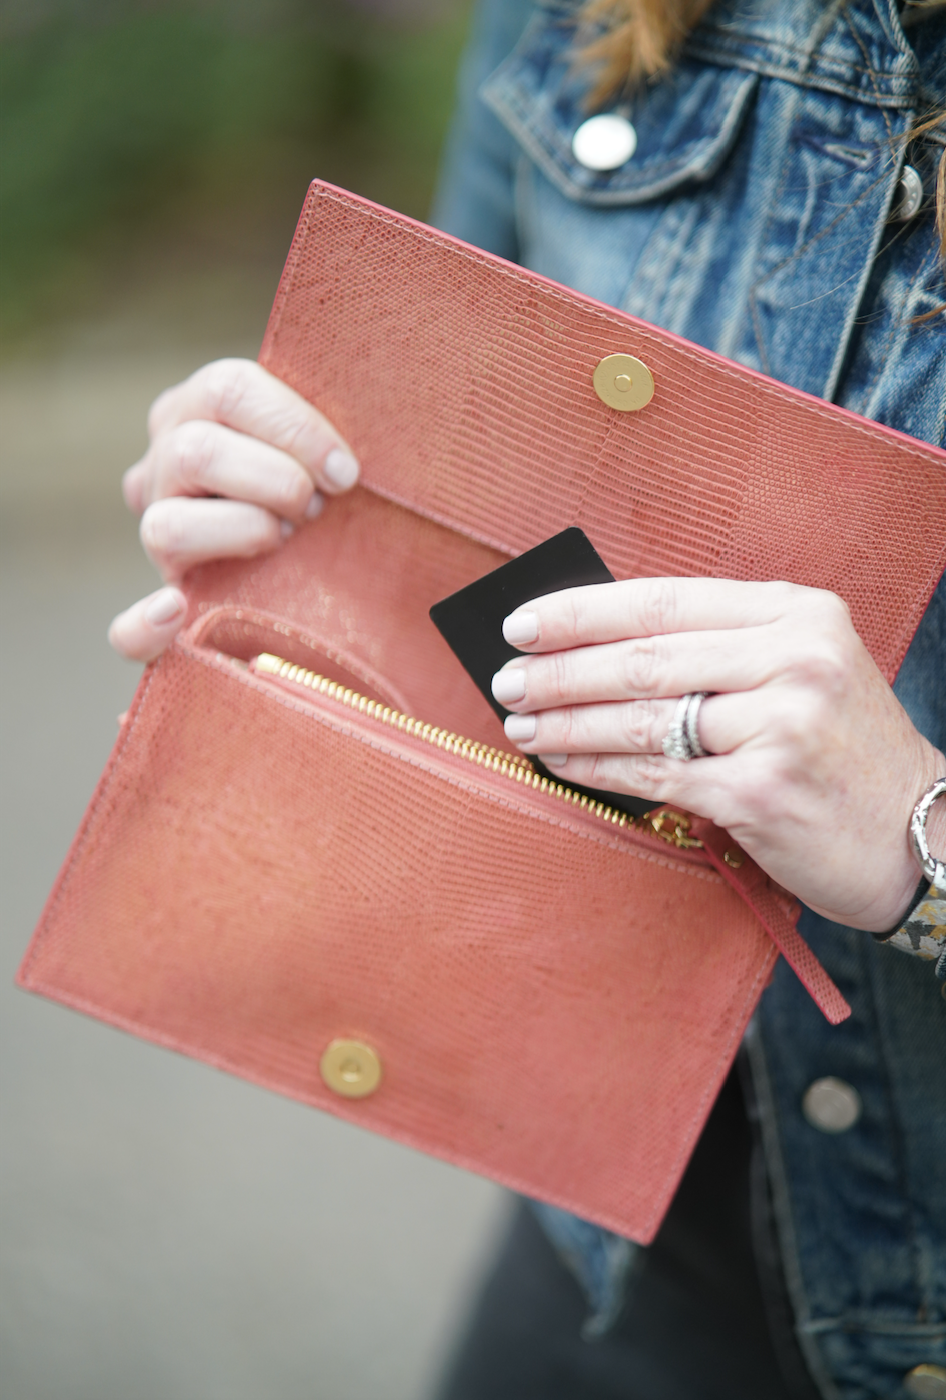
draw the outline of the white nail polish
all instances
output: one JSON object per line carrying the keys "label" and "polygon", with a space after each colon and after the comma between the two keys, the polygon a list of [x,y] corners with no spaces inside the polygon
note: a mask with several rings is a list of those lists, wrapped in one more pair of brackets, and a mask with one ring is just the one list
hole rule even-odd
{"label": "white nail polish", "polygon": [[514,612],[504,620],[502,629],[505,640],[512,645],[528,644],[537,640],[538,634],[538,618],[535,612],[526,610]]}
{"label": "white nail polish", "polygon": [[144,610],[146,620],[152,625],[156,626],[165,625],[183,614],[185,607],[180,594],[176,590],[169,588],[160,591],[149,601]]}
{"label": "white nail polish", "polygon": [[306,520],[311,520],[317,518],[322,512],[324,505],[324,499],[318,491],[315,491],[312,496],[304,512]]}
{"label": "white nail polish", "polygon": [[518,743],[527,742],[534,739],[536,731],[536,719],[534,715],[511,715],[506,718],[504,725],[505,734],[510,739]]}
{"label": "white nail polish", "polygon": [[567,762],[568,754],[540,754],[536,757],[546,766],[552,768],[556,768],[563,767]]}
{"label": "white nail polish", "polygon": [[324,473],[329,482],[341,492],[352,487],[358,479],[360,468],[358,461],[352,454],[341,448],[334,448],[328,454],[324,463]]}
{"label": "white nail polish", "polygon": [[522,666],[500,671],[492,677],[491,687],[494,698],[501,704],[506,704],[523,699],[526,693],[526,674]]}

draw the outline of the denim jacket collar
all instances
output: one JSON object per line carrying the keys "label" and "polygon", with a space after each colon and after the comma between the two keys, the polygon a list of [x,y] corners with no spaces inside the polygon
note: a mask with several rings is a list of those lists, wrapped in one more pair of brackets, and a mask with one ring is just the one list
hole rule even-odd
{"label": "denim jacket collar", "polygon": [[[698,255],[685,226],[670,245],[670,213],[639,256],[621,306],[819,396],[834,397],[848,355],[873,256],[881,246],[906,152],[907,138],[923,86],[946,88],[946,17],[924,21],[921,65],[902,28],[895,0],[836,0],[824,7],[817,0],[718,0],[675,67],[659,84],[645,85],[619,105],[637,129],[634,156],[616,171],[591,171],[573,157],[572,136],[587,114],[588,78],[574,64],[576,3],[541,5],[513,51],[481,86],[480,95],[544,178],[571,203],[614,209],[649,206],[658,220],[660,202],[672,199],[703,221],[705,250]],[[717,259],[730,244],[731,229],[740,227],[740,239],[726,262],[727,276],[739,284],[731,299],[729,321],[711,329],[696,297],[711,222]],[[589,267],[590,280],[575,285],[600,296],[598,271]],[[699,191],[713,188],[713,211],[699,212]],[[676,267],[674,290],[661,302],[656,293]],[[562,276],[540,248],[536,269]],[[738,304],[747,295],[748,313],[737,326]],[[713,51],[716,59],[696,56],[702,47]],[[596,253],[600,266],[608,239]],[[751,126],[751,141],[739,140]]]}
{"label": "denim jacket collar", "polygon": [[911,109],[917,104],[919,69],[915,55],[902,26],[897,0],[808,0],[788,6],[777,0],[727,0],[715,5],[687,42],[686,53],[706,61],[737,67],[842,95],[882,108]]}
{"label": "denim jacket collar", "polygon": [[549,0],[538,9],[516,48],[483,86],[481,95],[539,168],[569,197],[605,207],[646,201],[664,196],[688,180],[707,181],[715,175],[734,144],[761,77],[774,77],[802,88],[845,96],[877,112],[881,139],[896,146],[909,127],[914,112],[941,98],[946,90],[946,33],[927,56],[923,72],[902,26],[896,0],[806,0],[787,6],[780,0],[719,0],[691,37],[677,66],[656,86],[647,86],[620,105],[635,124],[639,143],[634,160],[615,172],[590,171],[574,159],[570,146],[576,128],[588,114],[588,76],[574,64],[577,1]]}

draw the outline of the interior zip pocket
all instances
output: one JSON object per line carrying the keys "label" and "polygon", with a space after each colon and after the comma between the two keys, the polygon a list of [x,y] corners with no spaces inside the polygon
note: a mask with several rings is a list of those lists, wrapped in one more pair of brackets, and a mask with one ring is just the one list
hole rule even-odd
{"label": "interior zip pocket", "polygon": [[262,652],[249,661],[250,671],[292,691],[307,690],[344,706],[395,730],[458,757],[520,785],[554,797],[619,829],[626,828],[658,839],[678,849],[702,849],[704,843],[690,834],[691,818],[689,814],[665,808],[654,809],[641,817],[625,813],[538,773],[527,756],[503,751],[415,718],[381,701],[369,698],[350,687],[270,653]]}

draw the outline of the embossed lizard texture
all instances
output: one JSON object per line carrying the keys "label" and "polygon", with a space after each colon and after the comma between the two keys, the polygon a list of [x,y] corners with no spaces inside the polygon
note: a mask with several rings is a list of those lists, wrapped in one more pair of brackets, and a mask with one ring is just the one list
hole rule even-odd
{"label": "embossed lizard texture", "polygon": [[[679,573],[791,579],[840,591],[884,674],[893,676],[946,559],[946,455],[854,418],[329,186],[312,186],[264,342],[263,361],[335,419],[363,461],[363,485],[265,559],[208,566],[190,576],[188,632],[148,670],[20,971],[21,984],[159,1042],[531,1193],[645,1242],[653,1237],[775,959],[774,936],[834,1021],[846,1007],[794,930],[795,908],[750,862],[734,873],[722,861],[726,835],[702,824],[706,851],[675,851],[654,838],[615,826],[318,695],[282,689],[238,664],[269,650],[441,727],[505,748],[501,727],[426,617],[430,604],[569,524],[582,524],[616,575]],[[366,1100],[338,1099],[321,1082],[318,1065],[326,1044],[338,1036],[368,1040],[382,1058],[382,1087]],[[623,416],[599,403],[590,382],[597,359],[618,350],[638,355],[652,368],[658,389],[645,412]]]}

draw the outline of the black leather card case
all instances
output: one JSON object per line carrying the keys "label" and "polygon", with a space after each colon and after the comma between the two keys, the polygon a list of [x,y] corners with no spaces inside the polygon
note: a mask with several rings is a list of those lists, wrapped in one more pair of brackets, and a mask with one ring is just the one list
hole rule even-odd
{"label": "black leather card case", "polygon": [[[491,678],[510,659],[523,654],[503,638],[502,621],[518,607],[538,597],[568,588],[612,582],[614,578],[582,530],[572,526],[434,605],[430,610],[431,619],[502,721],[510,712],[492,697]],[[658,804],[637,797],[595,790],[569,782],[568,786],[629,814],[642,815]],[[537,769],[554,781],[563,781],[530,755]]]}

